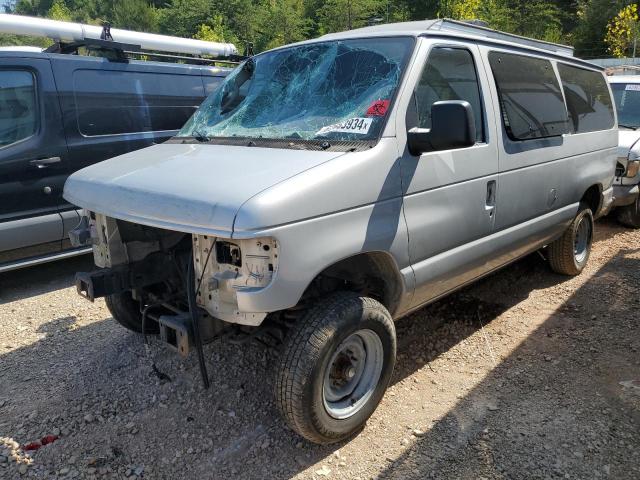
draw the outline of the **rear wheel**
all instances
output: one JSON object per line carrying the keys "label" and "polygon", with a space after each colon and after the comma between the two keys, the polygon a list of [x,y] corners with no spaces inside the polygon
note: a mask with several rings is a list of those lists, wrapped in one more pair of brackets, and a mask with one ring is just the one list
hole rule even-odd
{"label": "rear wheel", "polygon": [[640,195],[632,204],[622,207],[618,207],[616,210],[616,217],[618,222],[628,227],[635,228],[640,228]]}
{"label": "rear wheel", "polygon": [[381,400],[389,382],[395,362],[396,345],[395,330],[392,318],[386,308],[374,299],[347,292],[340,292],[321,301],[297,322],[290,333],[282,355],[276,380],[276,401],[288,425],[300,435],[313,442],[323,444],[334,443],[350,436],[362,428]]}
{"label": "rear wheel", "polygon": [[[124,292],[124,293],[109,295],[105,297],[105,302],[114,319],[120,324],[126,328],[137,333],[142,333],[142,315],[140,311],[139,303],[133,299],[131,292]],[[154,321],[148,319],[145,323],[145,333],[150,334],[157,334],[159,330],[158,324]]]}
{"label": "rear wheel", "polygon": [[581,204],[579,211],[575,218],[561,237],[548,246],[548,257],[551,268],[557,273],[574,276],[579,274],[583,270],[587,263],[590,255],[593,235],[594,223],[592,212],[588,206]]}

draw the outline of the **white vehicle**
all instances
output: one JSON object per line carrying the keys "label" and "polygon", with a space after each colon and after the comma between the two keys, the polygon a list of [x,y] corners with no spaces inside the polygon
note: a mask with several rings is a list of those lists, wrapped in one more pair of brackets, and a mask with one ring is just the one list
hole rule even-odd
{"label": "white vehicle", "polygon": [[618,115],[619,137],[618,158],[614,183],[614,201],[613,205],[617,219],[624,225],[634,228],[640,228],[640,197],[639,193],[640,173],[640,75],[609,76],[610,82]]}

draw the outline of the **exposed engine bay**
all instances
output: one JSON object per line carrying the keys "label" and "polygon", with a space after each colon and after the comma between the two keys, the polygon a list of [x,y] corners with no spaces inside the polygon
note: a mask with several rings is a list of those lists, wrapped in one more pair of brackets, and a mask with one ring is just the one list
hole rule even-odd
{"label": "exposed engine bay", "polygon": [[[278,243],[273,238],[260,238],[238,241],[206,235],[196,235],[150,227],[116,219],[92,212],[87,212],[71,235],[72,242],[77,245],[92,245],[97,270],[77,273],[76,280],[78,292],[92,301],[96,298],[129,294],[138,305],[145,331],[145,322],[157,322],[160,337],[185,357],[192,346],[198,347],[230,330],[233,325],[251,330],[242,332],[243,337],[256,334],[249,328],[260,326],[268,312],[244,312],[239,309],[236,293],[244,289],[259,289],[267,287],[278,270]],[[266,325],[259,333],[269,332],[270,328]],[[281,337],[281,332],[277,331],[275,337]]]}
{"label": "exposed engine bay", "polygon": [[214,317],[225,322],[256,326],[265,318],[266,312],[243,312],[239,310],[235,292],[244,289],[258,289],[268,286],[277,270],[278,254],[278,243],[272,238],[262,238],[237,241],[204,235],[194,235],[145,226],[112,218],[89,211],[73,234],[75,244],[92,244],[95,264],[102,269],[91,273],[90,283],[82,292],[91,299],[117,293],[123,290],[132,290],[136,299],[150,295],[157,296],[160,290],[169,290],[172,297],[179,297],[179,292],[184,290],[185,266],[192,253],[197,292],[197,305]]}

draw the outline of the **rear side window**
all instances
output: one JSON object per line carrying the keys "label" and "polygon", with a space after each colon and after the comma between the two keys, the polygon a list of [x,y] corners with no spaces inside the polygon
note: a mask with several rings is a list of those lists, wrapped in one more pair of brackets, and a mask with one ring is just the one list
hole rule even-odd
{"label": "rear side window", "polygon": [[565,96],[570,122],[575,133],[580,133],[610,129],[614,124],[613,106],[605,78],[601,73],[563,64],[558,64],[559,71]]}
{"label": "rear side window", "polygon": [[139,72],[92,70],[77,70],[74,74],[74,85],[79,131],[86,136],[177,130],[181,128],[191,116],[203,99],[203,89],[201,77],[193,75],[179,75]]}
{"label": "rear side window", "polygon": [[491,52],[488,57],[497,86],[504,125],[508,135],[513,140],[524,140],[556,136],[568,133],[568,116],[560,86],[551,62],[547,60],[518,55],[499,52]]}
{"label": "rear side window", "polygon": [[415,94],[416,107],[418,115],[418,125],[422,128],[431,128],[431,109],[433,104],[438,101],[453,100],[463,100],[470,103],[474,112],[476,131],[476,139],[479,143],[484,140],[483,129],[483,112],[475,66],[471,53],[466,49],[443,47],[436,47],[431,52],[416,89]]}
{"label": "rear side window", "polygon": [[18,70],[0,70],[0,148],[27,138],[35,134],[38,127],[38,110],[36,100],[35,78],[30,72]]}

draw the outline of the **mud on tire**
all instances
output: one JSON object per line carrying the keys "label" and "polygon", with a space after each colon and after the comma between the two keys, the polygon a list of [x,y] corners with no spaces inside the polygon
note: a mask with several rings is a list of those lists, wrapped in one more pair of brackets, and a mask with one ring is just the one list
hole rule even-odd
{"label": "mud on tire", "polygon": [[389,382],[395,362],[396,348],[395,328],[391,316],[385,307],[376,300],[349,292],[338,292],[320,301],[300,319],[289,333],[283,349],[276,374],[275,389],[276,402],[287,424],[295,431],[310,441],[321,444],[333,443],[349,437],[362,428],[381,400]]}

